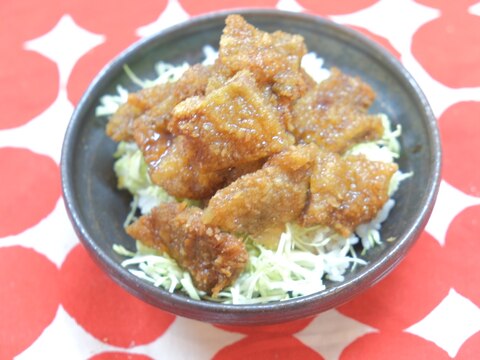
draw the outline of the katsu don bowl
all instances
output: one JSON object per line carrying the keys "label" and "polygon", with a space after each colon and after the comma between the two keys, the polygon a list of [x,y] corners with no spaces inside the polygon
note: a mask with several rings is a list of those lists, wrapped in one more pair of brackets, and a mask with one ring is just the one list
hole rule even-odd
{"label": "katsu don bowl", "polygon": [[314,315],[343,303],[380,281],[402,260],[423,229],[432,210],[439,184],[441,152],[437,125],[426,98],[410,75],[392,55],[356,32],[318,17],[272,10],[242,10],[202,16],[162,31],[131,46],[104,68],[89,87],[74,112],[65,136],[61,164],[63,190],[67,211],[78,236],[96,263],[118,284],[142,300],[176,315],[213,323],[239,325],[260,325],[283,322]]}

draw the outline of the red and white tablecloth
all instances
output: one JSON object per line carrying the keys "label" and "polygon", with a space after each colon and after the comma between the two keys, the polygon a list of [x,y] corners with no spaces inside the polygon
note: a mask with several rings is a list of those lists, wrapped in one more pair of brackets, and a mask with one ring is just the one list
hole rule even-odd
{"label": "red and white tablecloth", "polygon": [[[250,0],[246,1],[148,0],[128,1],[110,0],[0,0],[0,359],[211,359],[242,359],[246,358],[279,359],[480,359],[480,2],[476,0],[365,0],[320,1],[308,0]],[[437,203],[426,230],[404,262],[385,280],[350,303],[312,318],[279,325],[254,328],[216,326],[174,316],[145,304],[118,287],[94,265],[75,235],[66,214],[61,196],[59,162],[63,136],[74,107],[94,75],[119,52],[138,39],[202,13],[222,9],[247,6],[268,7],[314,13],[353,27],[381,43],[397,56],[417,80],[429,99],[438,119],[444,151],[443,177]]]}

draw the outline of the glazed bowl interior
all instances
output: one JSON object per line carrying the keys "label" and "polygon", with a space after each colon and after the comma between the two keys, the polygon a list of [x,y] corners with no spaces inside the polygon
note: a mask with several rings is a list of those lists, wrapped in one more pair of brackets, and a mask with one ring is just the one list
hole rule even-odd
{"label": "glazed bowl interior", "polygon": [[401,124],[403,131],[400,141],[402,149],[399,165],[402,172],[413,172],[414,176],[403,183],[394,197],[396,204],[389,217],[384,223],[381,231],[382,239],[395,238],[394,242],[384,242],[362,256],[369,263],[365,266],[358,266],[347,274],[343,283],[327,282],[326,290],[307,296],[280,302],[252,305],[229,305],[193,300],[181,294],[171,294],[140,280],[120,265],[123,258],[112,250],[112,245],[119,244],[133,250],[135,242],[124,232],[123,223],[129,211],[130,194],[117,190],[113,166],[116,144],[105,135],[106,118],[95,117],[95,110],[102,95],[115,93],[118,84],[132,91],[139,90],[127,76],[123,68],[126,63],[139,78],[155,78],[154,65],[160,61],[176,64],[186,62],[193,64],[203,60],[202,48],[207,45],[217,48],[227,12],[197,18],[134,44],[111,63],[100,73],[84,95],[73,115],[65,138],[61,164],[64,196],[67,210],[79,237],[97,263],[119,284],[138,297],[156,306],[179,315],[210,322],[229,324],[264,324],[287,321],[312,315],[341,304],[383,278],[404,256],[422,230],[432,209],[439,182],[440,160],[440,145],[436,123],[425,97],[409,74],[391,55],[357,33],[317,17],[271,10],[239,11],[249,22],[265,31],[279,30],[304,36],[308,49],[323,58],[327,68],[334,66],[351,75],[357,75],[373,87],[378,96],[371,111],[386,113],[394,125]]}

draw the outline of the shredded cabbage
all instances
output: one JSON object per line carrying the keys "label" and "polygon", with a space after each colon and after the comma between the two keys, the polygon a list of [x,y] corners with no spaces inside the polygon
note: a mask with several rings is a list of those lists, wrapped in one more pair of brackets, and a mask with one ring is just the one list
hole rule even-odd
{"label": "shredded cabbage", "polygon": [[117,93],[116,95],[105,95],[100,98],[100,105],[96,107],[96,111],[95,112],[96,116],[105,116],[113,114],[118,108],[121,104],[125,103],[128,99],[128,91],[122,86],[119,85],[116,87]]}
{"label": "shredded cabbage", "polygon": [[[149,248],[137,241],[135,251],[131,251],[119,245],[114,245],[114,251],[127,258],[122,263],[131,273],[149,282],[170,292],[180,291],[196,300],[208,298],[213,301],[235,304],[250,304],[284,300],[299,296],[311,294],[325,289],[324,279],[335,281],[342,281],[346,272],[357,265],[366,265],[365,261],[357,257],[353,246],[361,242],[364,252],[381,242],[380,231],[381,225],[396,202],[391,198],[371,222],[357,227],[354,234],[347,238],[342,237],[329,228],[318,226],[306,228],[294,223],[286,223],[285,230],[281,235],[276,249],[270,249],[256,242],[250,237],[244,238],[249,257],[245,270],[233,285],[221,291],[216,299],[211,299],[203,292],[196,289],[188,272],[184,270],[167,254]],[[148,174],[148,169],[141,152],[134,143],[120,142],[115,154],[116,160],[114,167],[118,180],[118,187],[129,191],[133,196],[130,212],[125,222],[125,226],[134,221],[137,213],[148,214],[152,208],[162,203],[187,200],[191,206],[200,206],[198,202],[186,199],[175,199],[159,186],[152,184]],[[393,131],[387,115],[380,115],[385,129],[383,137],[379,140],[356,145],[349,150],[347,154],[364,154],[369,160],[391,162],[399,157],[400,149],[398,138],[401,134],[400,124]],[[141,80],[126,66],[125,70],[132,82],[142,87],[178,80],[189,65],[174,66],[160,62],[155,68],[159,76],[152,80]],[[117,87],[118,94],[105,96],[101,98],[96,115],[106,115],[114,113],[120,104],[126,101],[128,94],[123,88]],[[302,58],[302,66],[318,83],[329,76],[328,70],[322,68],[323,61],[312,52]],[[400,182],[413,174],[398,171],[391,179],[389,195],[393,194],[398,188]],[[205,60],[203,64],[212,64],[218,55],[213,48],[208,46],[204,48]]]}

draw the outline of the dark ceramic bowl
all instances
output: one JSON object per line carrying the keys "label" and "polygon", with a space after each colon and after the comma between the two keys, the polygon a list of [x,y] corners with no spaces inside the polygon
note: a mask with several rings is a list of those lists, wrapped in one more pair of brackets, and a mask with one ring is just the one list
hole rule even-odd
{"label": "dark ceramic bowl", "polygon": [[118,83],[129,89],[135,89],[122,67],[126,63],[140,77],[153,78],[154,64],[160,60],[176,64],[184,62],[195,63],[203,60],[202,47],[207,44],[217,47],[227,12],[200,17],[166,30],[133,45],[101,71],[81,100],[73,115],[65,137],[61,165],[64,196],[67,210],[78,235],[93,258],[117,283],[142,300],[178,315],[214,323],[251,325],[282,322],[313,315],[343,303],[379,281],[400,262],[422,231],[434,204],[440,177],[440,145],[436,121],[425,97],[413,79],[397,60],[378,46],[354,31],[314,16],[270,10],[238,11],[250,22],[266,31],[282,30],[303,35],[309,49],[324,58],[326,67],[335,66],[352,75],[359,75],[374,88],[378,95],[372,111],[386,113],[394,124],[402,124],[403,134],[401,138],[402,152],[399,165],[404,172],[414,171],[414,177],[404,182],[395,196],[396,205],[382,228],[382,238],[396,237],[396,242],[384,242],[364,255],[369,265],[357,266],[341,283],[327,283],[326,290],[310,295],[282,302],[254,305],[225,305],[212,302],[193,300],[181,294],[171,294],[137,278],[119,264],[124,259],[111,249],[114,243],[133,249],[133,240],[127,236],[122,225],[129,210],[130,196],[116,189],[116,180],[112,167],[116,144],[104,135],[105,119],[97,118],[94,113],[100,96],[114,92]]}

